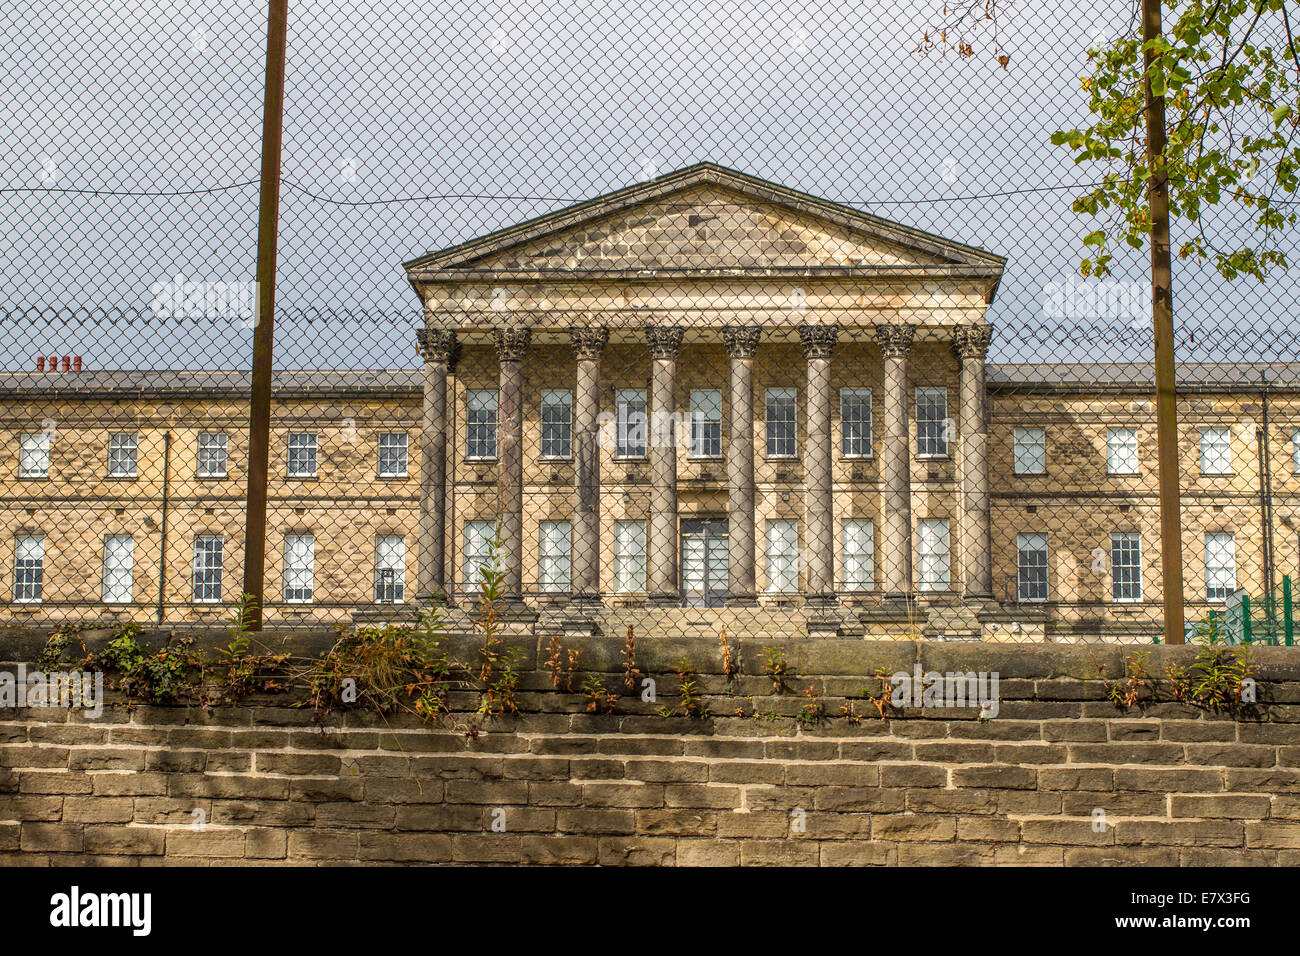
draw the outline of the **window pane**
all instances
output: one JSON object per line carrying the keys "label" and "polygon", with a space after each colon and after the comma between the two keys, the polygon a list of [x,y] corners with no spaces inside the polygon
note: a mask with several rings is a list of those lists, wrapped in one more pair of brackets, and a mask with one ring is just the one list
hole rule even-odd
{"label": "window pane", "polygon": [[48,476],[51,439],[49,434],[42,433],[22,436],[20,443],[20,452],[19,473],[21,478],[43,478]]}
{"label": "window pane", "polygon": [[841,530],[842,566],[843,588],[847,591],[869,590],[874,587],[874,533],[873,522],[868,519],[843,519]]}
{"label": "window pane", "polygon": [[1015,428],[1014,433],[1014,470],[1016,474],[1042,474],[1045,470],[1045,434],[1042,428]]}
{"label": "window pane", "polygon": [[645,457],[648,426],[647,401],[645,389],[619,389],[616,396],[617,416],[617,435],[616,454],[621,457]]}
{"label": "window pane", "polygon": [[766,390],[765,409],[766,431],[766,453],[768,457],[791,457],[797,454],[797,391],[793,388],[771,388]]}
{"label": "window pane", "polygon": [[1205,567],[1207,600],[1222,600],[1236,590],[1235,571],[1235,539],[1231,533],[1206,533],[1205,538]]}
{"label": "window pane", "polygon": [[137,473],[137,435],[123,433],[109,435],[108,451],[109,455],[108,466],[110,476],[117,477],[135,477]]}
{"label": "window pane", "polygon": [[917,388],[916,392],[917,456],[944,456],[948,454],[948,433],[946,403],[946,388]]}
{"label": "window pane", "polygon": [[841,434],[841,457],[869,457],[872,453],[872,425],[871,390],[864,388],[845,388],[840,391]]}
{"label": "window pane", "polygon": [[133,538],[128,535],[116,535],[105,538],[105,546],[103,576],[103,600],[108,603],[129,603],[132,599],[134,548]]}
{"label": "window pane", "polygon": [[1140,534],[1116,533],[1111,536],[1112,598],[1117,601],[1136,601],[1142,599],[1142,579]]}
{"label": "window pane", "polygon": [[1108,471],[1112,474],[1138,474],[1137,430],[1128,428],[1108,428]]}
{"label": "window pane", "polygon": [[404,599],[405,550],[405,538],[400,535],[381,535],[376,539],[375,558],[375,601],[381,603],[402,603]]}
{"label": "window pane", "polygon": [[381,477],[405,477],[408,473],[408,435],[404,432],[398,433],[380,433],[378,441],[378,470]]}
{"label": "window pane", "polygon": [[199,535],[195,538],[193,558],[193,600],[201,602],[217,602],[221,601],[222,583],[222,570],[224,543],[221,535]]}
{"label": "window pane", "polygon": [[767,591],[775,593],[797,593],[799,584],[798,549],[798,529],[796,520],[769,520],[766,524],[766,537]]}
{"label": "window pane", "polygon": [[313,600],[314,571],[314,535],[290,535],[285,538],[284,563],[284,601],[296,603],[305,603]]}
{"label": "window pane", "polygon": [[569,459],[572,455],[571,441],[572,415],[572,392],[568,390],[543,390],[541,400],[541,458]]}
{"label": "window pane", "polygon": [[924,590],[945,590],[950,584],[949,519],[922,519],[918,524],[918,555],[919,587]]}
{"label": "window pane", "polygon": [[488,459],[495,458],[497,454],[496,437],[497,433],[498,395],[497,390],[472,390],[467,392],[466,405],[467,427],[466,457],[473,459]]}
{"label": "window pane", "polygon": [[504,565],[505,555],[499,551],[494,557],[491,546],[496,533],[496,522],[485,520],[466,522],[464,529],[464,546],[463,589],[469,593],[478,593],[482,586],[482,571],[499,571]]}
{"label": "window pane", "polygon": [[225,477],[227,470],[227,435],[223,433],[200,433],[198,441],[198,453],[197,476],[202,477]]}
{"label": "window pane", "polygon": [[43,566],[45,550],[43,535],[20,536],[15,539],[14,600],[21,602],[40,602],[43,597]]}
{"label": "window pane", "polygon": [[290,433],[288,441],[288,472],[289,476],[304,477],[316,476],[317,471],[317,437],[315,433]]}
{"label": "window pane", "polygon": [[691,457],[717,457],[721,455],[721,433],[722,403],[720,390],[692,390],[691,395]]}
{"label": "window pane", "polygon": [[1208,428],[1201,431],[1200,450],[1200,468],[1202,473],[1208,475],[1226,475],[1231,473],[1231,431],[1227,428]]}
{"label": "window pane", "polygon": [[1047,553],[1047,535],[1038,533],[1018,534],[1017,543],[1018,558],[1017,563],[1018,599],[1022,601],[1037,601],[1046,600],[1048,596]]}
{"label": "window pane", "polygon": [[539,525],[539,553],[538,586],[541,591],[550,592],[561,592],[570,590],[571,540],[571,525],[569,521],[542,521]]}
{"label": "window pane", "polygon": [[615,590],[621,592],[637,592],[645,590],[646,561],[646,524],[640,521],[615,521]]}

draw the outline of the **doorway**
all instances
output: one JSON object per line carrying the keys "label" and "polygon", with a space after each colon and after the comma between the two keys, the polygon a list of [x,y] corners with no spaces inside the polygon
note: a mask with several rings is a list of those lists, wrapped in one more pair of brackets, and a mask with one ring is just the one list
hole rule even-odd
{"label": "doorway", "polygon": [[682,521],[680,529],[681,549],[680,575],[683,603],[689,607],[724,607],[728,586],[728,523],[726,517]]}

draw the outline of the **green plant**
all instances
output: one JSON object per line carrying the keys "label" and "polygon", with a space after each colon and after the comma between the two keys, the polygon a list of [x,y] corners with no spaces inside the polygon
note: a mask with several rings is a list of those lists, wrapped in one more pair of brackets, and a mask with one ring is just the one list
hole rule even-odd
{"label": "green plant", "polygon": [[71,625],[56,630],[47,640],[36,660],[36,667],[43,671],[53,671],[74,660],[69,653],[75,643],[82,652],[80,660],[84,660],[88,655],[84,641],[80,638],[81,625]]}
{"label": "green plant", "polygon": [[586,702],[586,713],[614,713],[620,695],[608,691],[598,677],[594,675],[588,675],[583,685],[583,695]]}
{"label": "green plant", "polygon": [[811,684],[805,690],[803,695],[806,700],[797,713],[795,718],[798,723],[805,726],[818,726],[826,716],[824,705],[815,690],[815,685]]}
{"label": "green plant", "polygon": [[1113,681],[1102,678],[1108,699],[1119,708],[1130,709],[1139,701],[1142,690],[1148,686],[1149,676],[1146,669],[1150,656],[1149,652],[1134,651],[1124,657],[1124,675],[1121,680]]}
{"label": "green plant", "polygon": [[788,663],[784,649],[777,646],[764,647],[759,656],[762,670],[772,682],[774,695],[784,694],[788,689],[785,679],[788,671]]}
{"label": "green plant", "polygon": [[193,649],[194,638],[190,637],[175,637],[156,652],[148,652],[139,645],[141,627],[137,623],[126,623],[116,630],[102,651],[89,655],[86,662],[87,667],[104,671],[109,679],[109,686],[124,693],[129,700],[142,700],[151,704],[175,703],[184,700],[201,700],[203,660]]}
{"label": "green plant", "polygon": [[703,719],[709,717],[709,712],[699,693],[698,686],[698,681],[694,670],[684,657],[672,668],[679,681],[679,693],[681,701],[681,710],[685,715],[694,719]]}
{"label": "green plant", "polygon": [[1171,665],[1168,672],[1173,696],[1176,700],[1216,712],[1238,712],[1253,702],[1244,699],[1243,688],[1248,680],[1253,680],[1258,669],[1249,644],[1236,647],[1208,644],[1199,649],[1193,661],[1187,665]]}
{"label": "green plant", "polygon": [[[258,603],[253,595],[244,593],[236,603],[234,613],[226,628],[231,638],[227,646],[216,650],[218,660],[211,665],[204,664],[205,705],[213,703],[213,696],[226,703],[235,703],[257,691],[274,692],[284,688],[279,672],[289,658],[287,654],[266,653],[258,654],[251,653],[250,619]],[[209,689],[208,671],[218,676],[215,688]]]}
{"label": "green plant", "polygon": [[879,683],[879,692],[873,694],[871,688],[863,687],[861,693],[864,699],[876,709],[878,719],[885,720],[893,711],[890,676],[884,668],[877,668],[874,674]]}
{"label": "green plant", "polygon": [[442,706],[449,684],[451,666],[440,649],[439,620],[435,617],[425,621],[421,630],[393,624],[344,630],[332,648],[318,660],[311,662],[303,675],[308,687],[308,702],[320,716],[341,708],[362,707],[384,715],[401,711],[413,713],[428,721],[446,708]]}

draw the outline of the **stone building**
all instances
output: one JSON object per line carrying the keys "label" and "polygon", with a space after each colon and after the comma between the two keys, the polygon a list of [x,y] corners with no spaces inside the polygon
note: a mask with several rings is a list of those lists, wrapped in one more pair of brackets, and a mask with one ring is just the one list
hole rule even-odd
{"label": "stone building", "polygon": [[[424,600],[448,600],[462,624],[472,608],[477,568],[498,553],[510,626],[568,633],[619,632],[629,622],[643,635],[731,632],[782,635],[978,637],[1001,640],[1149,639],[1161,616],[1150,368],[1127,365],[985,365],[993,330],[985,319],[1006,263],[998,256],[705,163],[405,263],[426,319],[416,335],[424,370],[277,372],[273,419],[267,621],[287,624],[400,612]],[[2,548],[14,578],[3,613],[12,622],[102,615],[181,623],[226,617],[241,576],[247,378],[241,372],[33,372],[0,378],[1,423],[13,453],[4,483]],[[1296,569],[1300,544],[1292,516],[1300,502],[1300,369],[1220,364],[1180,370],[1187,603],[1193,618],[1240,586],[1255,590]],[[1264,432],[1260,372],[1272,380],[1268,424]]]}

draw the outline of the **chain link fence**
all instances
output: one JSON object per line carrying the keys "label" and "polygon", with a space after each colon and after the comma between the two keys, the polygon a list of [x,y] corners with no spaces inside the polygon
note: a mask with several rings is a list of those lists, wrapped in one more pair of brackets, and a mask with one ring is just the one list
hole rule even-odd
{"label": "chain link fence", "polygon": [[[948,50],[942,4],[908,3],[882,17],[859,5],[417,4],[290,4],[264,618],[278,627],[409,617],[433,601],[468,628],[485,563],[506,570],[506,618],[537,633],[787,637],[820,636],[1041,641],[1155,641],[1167,600],[1261,640],[1290,643],[1290,582],[1300,567],[1300,378],[1294,281],[1223,280],[1211,266],[1175,262],[1184,594],[1162,594],[1148,262],[1143,249],[1117,253],[1108,278],[1081,278],[1082,239],[1095,225],[1070,204],[1102,175],[1050,139],[1087,121],[1086,49],[1133,28],[1131,6],[1108,0],[1061,7],[1009,4]],[[0,188],[5,469],[0,554],[11,580],[0,613],[9,625],[127,622],[213,626],[234,614],[243,568],[265,7],[189,1],[158,6],[52,4],[0,13],[10,57],[0,66],[10,163]],[[1213,206],[1196,226],[1209,237],[1243,228],[1237,214]]]}

